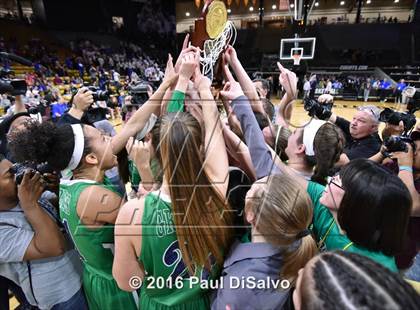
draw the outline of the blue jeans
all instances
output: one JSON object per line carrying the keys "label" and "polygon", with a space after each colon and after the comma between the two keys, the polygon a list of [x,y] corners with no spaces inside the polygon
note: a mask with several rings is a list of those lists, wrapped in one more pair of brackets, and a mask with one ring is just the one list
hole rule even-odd
{"label": "blue jeans", "polygon": [[68,301],[57,304],[52,307],[51,310],[88,310],[88,307],[84,294],[82,287],[78,292],[71,297]]}
{"label": "blue jeans", "polygon": [[405,276],[408,279],[415,281],[420,281],[420,253],[417,253],[417,254],[414,259],[413,265],[406,271]]}

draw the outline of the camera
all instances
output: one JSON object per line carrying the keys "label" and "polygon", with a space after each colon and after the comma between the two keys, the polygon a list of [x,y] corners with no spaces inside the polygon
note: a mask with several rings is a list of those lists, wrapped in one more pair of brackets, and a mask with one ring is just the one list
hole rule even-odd
{"label": "camera", "polygon": [[[27,90],[27,85],[25,80],[19,79],[9,79],[8,77],[14,73],[11,70],[2,68],[0,71],[0,94],[6,93],[10,93],[14,96],[19,95],[24,95]],[[26,66],[32,66],[32,62],[24,58],[14,54],[5,52],[0,52],[0,60],[6,59],[22,64]]]}
{"label": "camera", "polygon": [[307,98],[305,99],[304,100],[304,107],[305,111],[307,111],[309,116],[314,117],[315,115],[318,119],[323,120],[328,120],[331,116],[332,112],[331,112],[333,104],[332,102],[330,103],[322,103],[324,104],[319,103],[316,99]]}
{"label": "camera", "polygon": [[389,108],[385,108],[380,114],[380,118],[378,119],[382,122],[386,122],[392,125],[399,125],[400,121],[402,121],[404,125],[404,133],[406,134],[414,127],[416,123],[416,119],[415,115],[409,112],[397,112]]}
{"label": "camera", "polygon": [[142,82],[139,83],[134,85],[129,86],[128,88],[128,92],[131,97],[132,95],[132,99],[131,101],[133,105],[141,106],[142,105],[149,99],[148,90],[149,84]]}
{"label": "camera", "polygon": [[100,107],[90,107],[84,114],[82,118],[82,122],[89,124],[92,124],[99,121],[107,119],[106,117],[108,112],[108,109]]}
{"label": "camera", "polygon": [[417,91],[413,97],[411,98],[409,98],[409,100],[407,104],[407,110],[408,110],[410,114],[414,114],[417,110],[420,110],[420,92]]}
{"label": "camera", "polygon": [[104,91],[94,86],[89,86],[88,89],[92,92],[93,100],[96,101],[103,101],[108,100],[109,96],[109,92],[108,91]]}
{"label": "camera", "polygon": [[15,177],[15,181],[17,185],[20,185],[23,179],[26,170],[29,169],[34,173],[38,171],[41,175],[47,173],[53,173],[54,171],[49,165],[45,163],[43,164],[38,164],[38,165],[30,163],[16,163],[12,165],[12,166],[9,170]]}
{"label": "camera", "polygon": [[6,70],[2,69],[1,71],[0,69],[0,94],[7,93],[9,93],[14,96],[21,95],[25,95],[27,90],[27,85],[24,79],[9,79],[8,76],[14,73],[10,70]]}
{"label": "camera", "polygon": [[412,139],[408,137],[400,136],[392,136],[385,139],[383,144],[386,148],[387,150],[386,154],[383,155],[388,156],[389,156],[389,153],[396,152],[407,152],[408,150],[407,143],[411,144],[413,148],[413,150],[415,149],[415,145]]}

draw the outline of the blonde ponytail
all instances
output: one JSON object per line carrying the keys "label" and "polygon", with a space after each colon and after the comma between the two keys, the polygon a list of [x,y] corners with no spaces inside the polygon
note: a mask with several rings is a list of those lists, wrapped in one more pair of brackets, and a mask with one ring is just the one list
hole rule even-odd
{"label": "blonde ponytail", "polygon": [[310,234],[296,241],[297,246],[290,246],[283,256],[283,262],[282,269],[280,274],[280,278],[287,280],[293,285],[295,282],[299,269],[303,268],[309,260],[317,254],[318,250],[316,243],[312,236]]}
{"label": "blonde ponytail", "polygon": [[269,176],[267,180],[267,185],[257,184],[252,199],[247,204],[246,209],[251,208],[256,216],[256,222],[255,227],[259,234],[263,235],[266,241],[274,246],[284,249],[282,269],[280,272],[281,278],[294,283],[299,270],[317,253],[316,243],[312,237],[308,228],[312,221],[313,213],[313,209],[311,200],[305,189],[299,184],[293,176],[285,174]]}

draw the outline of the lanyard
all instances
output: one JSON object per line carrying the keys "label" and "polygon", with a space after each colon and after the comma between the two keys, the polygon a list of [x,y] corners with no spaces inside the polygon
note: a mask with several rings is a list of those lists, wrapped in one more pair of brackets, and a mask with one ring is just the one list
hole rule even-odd
{"label": "lanyard", "polygon": [[[321,239],[318,244],[318,248],[319,248],[321,252],[325,246],[325,241],[334,225],[335,221],[334,218],[332,219],[327,231]],[[343,251],[346,251],[349,247],[353,245],[353,242],[351,241],[342,248]]]}

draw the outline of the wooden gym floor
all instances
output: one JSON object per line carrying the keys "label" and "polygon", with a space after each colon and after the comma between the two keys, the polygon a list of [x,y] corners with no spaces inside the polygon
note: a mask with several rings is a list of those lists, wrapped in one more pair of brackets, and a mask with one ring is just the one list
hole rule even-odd
{"label": "wooden gym floor", "polygon": [[[372,105],[376,106],[381,109],[387,108],[391,108],[400,111],[404,111],[403,106],[394,103],[388,102],[384,103],[376,102],[371,101],[366,103],[358,101],[339,101],[334,101],[334,105],[332,110],[335,114],[344,118],[350,121],[356,112],[357,107],[365,105]],[[305,123],[310,119],[303,107],[302,101],[300,99],[294,106],[291,123],[298,126]],[[420,110],[415,113],[417,120],[417,124],[420,124]],[[280,100],[278,99],[274,99],[272,104],[279,104]],[[379,132],[381,132],[385,124],[381,123]]]}

